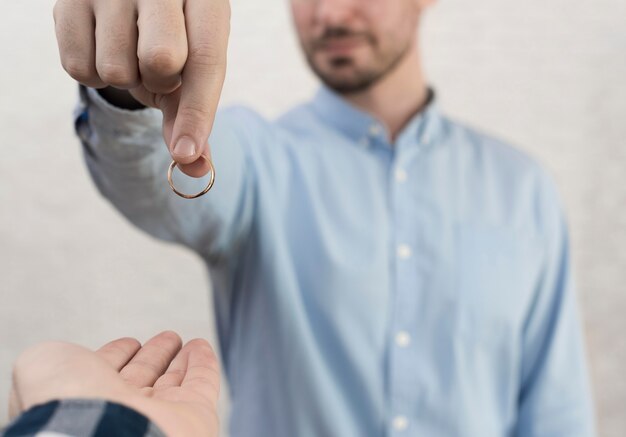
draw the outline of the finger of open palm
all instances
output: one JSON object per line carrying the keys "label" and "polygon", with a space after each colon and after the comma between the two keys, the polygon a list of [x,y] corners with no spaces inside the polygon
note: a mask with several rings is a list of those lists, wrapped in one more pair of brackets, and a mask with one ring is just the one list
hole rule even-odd
{"label": "finger of open palm", "polygon": [[190,352],[198,348],[210,347],[209,343],[205,340],[201,339],[195,339],[186,343],[174,359],[168,368],[165,374],[160,377],[154,384],[154,389],[166,389],[172,387],[179,387],[183,381],[187,371],[189,356]]}
{"label": "finger of open palm", "polygon": [[216,403],[219,396],[220,382],[219,364],[216,355],[207,343],[197,346],[190,350],[187,364],[187,368],[185,376],[180,386],[186,390],[190,390],[201,395],[213,404]]}
{"label": "finger of open palm", "polygon": [[135,338],[119,338],[121,339],[114,340],[106,344],[96,351],[96,353],[118,371],[126,365],[142,346]]}
{"label": "finger of open palm", "polygon": [[146,342],[130,361],[128,364],[121,369],[120,374],[129,384],[139,388],[147,387],[151,387],[155,382],[166,370],[181,348],[182,341],[176,333],[167,331],[159,334]]}

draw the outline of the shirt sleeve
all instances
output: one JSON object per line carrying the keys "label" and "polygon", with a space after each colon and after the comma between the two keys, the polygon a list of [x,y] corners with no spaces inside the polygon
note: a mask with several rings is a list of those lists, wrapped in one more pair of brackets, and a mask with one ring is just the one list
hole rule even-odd
{"label": "shirt sleeve", "polygon": [[525,323],[522,342],[522,368],[518,418],[515,435],[522,437],[584,437],[596,435],[584,344],[571,270],[568,231],[557,194],[550,180],[541,186],[538,204],[539,214],[545,242],[543,273],[537,288],[532,306]]}
{"label": "shirt sleeve", "polygon": [[102,437],[107,436],[130,437],[166,437],[159,427],[142,414],[123,405],[102,400],[80,399],[65,399],[51,401],[47,403],[33,407],[14,420],[6,429],[0,432],[0,437],[32,437],[48,435],[75,437]]}
{"label": "shirt sleeve", "polygon": [[[241,133],[247,113],[239,108],[234,108],[218,111],[209,141],[216,173],[215,183],[210,192],[200,198],[191,200],[181,198],[171,191],[167,179],[167,171],[171,158],[162,136],[162,113],[155,109],[125,110],[112,105],[102,98],[96,90],[80,85],[80,101],[75,110],[75,130],[82,143],[87,168],[98,190],[132,223],[153,236],[163,240],[183,244],[197,251],[209,259],[223,255],[237,247],[237,243],[246,235],[252,219],[254,176],[250,169],[245,137]],[[200,181],[176,171],[175,182],[179,190],[191,193],[201,191],[207,178]]]}

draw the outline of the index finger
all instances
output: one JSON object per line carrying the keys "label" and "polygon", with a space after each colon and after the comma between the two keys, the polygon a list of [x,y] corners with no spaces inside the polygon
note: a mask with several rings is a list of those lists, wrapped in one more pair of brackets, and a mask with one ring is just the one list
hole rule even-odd
{"label": "index finger", "polygon": [[220,388],[220,374],[218,360],[213,350],[206,341],[193,341],[189,346],[189,354],[187,360],[187,368],[180,386],[193,391],[214,405],[216,404],[219,396]]}
{"label": "index finger", "polygon": [[187,0],[184,9],[188,43],[188,58],[182,73],[182,84],[180,90],[180,99],[173,128],[171,145],[172,157],[181,164],[190,164],[198,159],[207,146],[208,137],[213,124],[215,114],[220,96],[226,69],[226,56],[230,24],[230,6],[228,0]]}

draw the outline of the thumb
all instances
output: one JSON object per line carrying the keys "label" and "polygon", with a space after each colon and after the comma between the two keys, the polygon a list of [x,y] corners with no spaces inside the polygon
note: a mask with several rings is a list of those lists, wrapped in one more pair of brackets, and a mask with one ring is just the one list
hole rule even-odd
{"label": "thumb", "polygon": [[210,151],[205,141],[195,159],[185,153],[173,152],[176,145],[172,140],[173,136],[173,131],[177,116],[181,94],[180,87],[169,94],[157,94],[147,90],[142,84],[130,90],[132,97],[146,106],[156,108],[161,110],[163,116],[162,129],[162,134],[165,142],[172,157],[177,163],[180,170],[190,176],[195,177],[201,177],[209,172],[210,166],[206,159],[198,159],[201,153],[210,160]]}
{"label": "thumb", "polygon": [[[201,133],[198,143],[198,150],[195,150],[196,146],[196,142],[192,140],[193,145],[173,141],[174,135],[174,127],[176,123],[179,112],[180,88],[171,94],[165,96],[158,102],[163,115],[162,133],[173,160],[177,162],[179,169],[184,173],[190,176],[198,178],[207,174],[210,170],[210,166],[206,159],[199,159],[201,154],[211,160],[211,155],[206,138],[209,134],[210,127],[206,129],[207,133]],[[195,136],[193,135],[183,135],[183,142]],[[185,149],[194,147],[194,154],[189,154]]]}
{"label": "thumb", "polygon": [[[178,163],[188,165],[198,161],[201,154],[207,155],[207,142],[213,123],[225,76],[230,13],[228,1],[187,0],[185,4],[185,21],[189,48],[187,60],[182,74],[176,111],[171,140],[168,144],[173,157]],[[170,122],[175,108],[172,101],[172,107],[167,109],[166,119]],[[189,174],[190,167],[181,166],[181,170]]]}

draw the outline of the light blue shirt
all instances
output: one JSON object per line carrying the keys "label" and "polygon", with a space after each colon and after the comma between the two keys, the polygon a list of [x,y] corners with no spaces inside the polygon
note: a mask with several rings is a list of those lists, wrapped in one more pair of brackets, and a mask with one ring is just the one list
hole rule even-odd
{"label": "light blue shirt", "polygon": [[[305,437],[432,436],[591,436],[594,431],[588,378],[571,274],[566,226],[553,183],[535,162],[513,148],[443,117],[433,102],[411,120],[392,145],[381,123],[323,87],[313,100],[271,122],[240,106],[219,112],[210,139],[217,179],[214,188],[200,200],[183,200],[170,191],[165,176],[170,159],[161,136],[161,115],[155,110],[126,111],[110,106],[93,90],[83,91],[75,122],[89,169],[99,190],[135,225],[158,238],[189,246],[204,258],[212,277],[221,352],[232,398],[231,436]],[[178,178],[182,191],[198,191],[191,178]]]}

